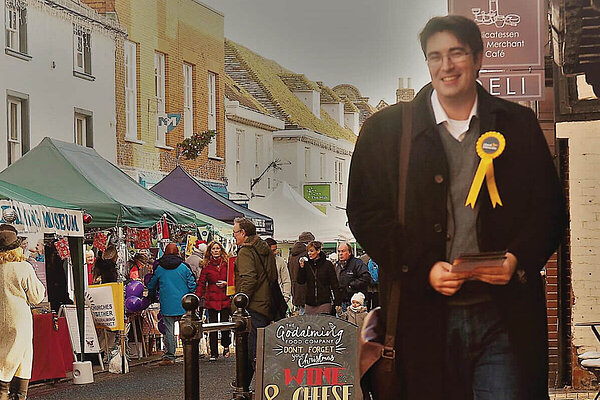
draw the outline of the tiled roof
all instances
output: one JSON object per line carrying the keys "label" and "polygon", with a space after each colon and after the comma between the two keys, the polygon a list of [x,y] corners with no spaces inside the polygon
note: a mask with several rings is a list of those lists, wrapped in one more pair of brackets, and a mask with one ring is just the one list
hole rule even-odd
{"label": "tiled roof", "polygon": [[321,112],[321,118],[317,118],[290,90],[282,80],[280,75],[288,76],[295,73],[284,68],[275,62],[262,57],[243,46],[229,40],[225,40],[225,71],[238,85],[242,87],[276,117],[286,121],[286,125],[294,125],[321,133],[332,138],[348,140],[353,143],[356,141],[356,135],[349,129],[341,127],[325,111]]}
{"label": "tiled roof", "polygon": [[321,104],[334,103],[338,103],[343,101],[332,89],[326,86],[322,83],[322,82],[318,81],[316,83],[318,86],[321,92],[320,96],[320,100]]}
{"label": "tiled roof", "polygon": [[253,97],[243,88],[235,82],[234,82],[232,78],[225,74],[225,80],[224,78],[225,88],[225,95],[227,99],[234,101],[238,101],[240,105],[244,106],[253,110],[270,115],[271,113],[264,107]]}
{"label": "tiled roof", "polygon": [[368,103],[364,101],[356,101],[358,102],[354,102],[354,104],[359,110],[360,115],[359,116],[359,123],[362,127],[362,125],[366,119],[376,112],[377,110]]}
{"label": "tiled roof", "polygon": [[360,112],[360,111],[354,104],[350,99],[346,98],[343,100],[344,104],[344,112]]}
{"label": "tiled roof", "polygon": [[279,74],[279,77],[284,83],[291,91],[307,91],[311,90],[320,91],[318,86],[309,80],[302,74],[289,73],[287,74]]}

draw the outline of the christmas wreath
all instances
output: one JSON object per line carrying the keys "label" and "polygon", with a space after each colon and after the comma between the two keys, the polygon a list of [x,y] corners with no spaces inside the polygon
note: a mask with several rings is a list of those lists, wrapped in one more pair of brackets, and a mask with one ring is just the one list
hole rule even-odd
{"label": "christmas wreath", "polygon": [[194,160],[200,155],[204,148],[208,146],[212,138],[216,136],[217,132],[216,130],[209,130],[199,133],[195,133],[178,144],[178,156],[184,158],[188,160]]}

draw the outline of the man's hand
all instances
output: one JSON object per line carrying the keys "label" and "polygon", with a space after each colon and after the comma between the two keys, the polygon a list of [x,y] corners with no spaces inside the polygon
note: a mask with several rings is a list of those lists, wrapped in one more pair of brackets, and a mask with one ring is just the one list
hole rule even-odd
{"label": "man's hand", "polygon": [[472,279],[495,285],[506,285],[511,279],[517,267],[517,260],[516,256],[507,251],[505,260],[501,267],[479,267],[472,271]]}
{"label": "man's hand", "polygon": [[429,274],[429,283],[435,290],[444,295],[449,296],[454,295],[460,288],[465,281],[470,277],[470,273],[460,272],[462,273],[454,273],[450,272],[451,264],[442,261],[438,261],[432,267]]}

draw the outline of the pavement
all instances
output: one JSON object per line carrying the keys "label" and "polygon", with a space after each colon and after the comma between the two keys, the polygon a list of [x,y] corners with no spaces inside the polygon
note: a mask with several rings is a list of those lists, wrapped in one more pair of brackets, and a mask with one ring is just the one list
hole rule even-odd
{"label": "pavement", "polygon": [[[35,383],[30,386],[28,399],[67,400],[77,399],[88,400],[110,399],[119,400],[134,400],[183,399],[183,359],[179,356],[175,364],[167,366],[159,366],[160,354],[155,354],[140,360],[134,358],[130,362],[130,372],[126,374],[110,374],[107,369],[101,371],[99,366],[94,365],[94,383],[85,385],[73,385],[71,376],[61,380]],[[232,392],[230,385],[235,375],[235,357],[233,353],[230,358],[219,357],[216,361],[211,361],[207,358],[200,359],[200,399],[221,400],[231,400]],[[567,387],[558,389],[550,389],[550,400],[594,400],[597,390],[576,390]]]}
{"label": "pavement", "polygon": [[[159,366],[160,355],[155,355],[139,361],[135,360],[130,361],[130,372],[126,374],[113,374],[106,371],[95,371],[93,384],[78,385],[72,384],[72,378],[63,379],[57,382],[48,382],[32,384],[27,395],[29,399],[68,400],[76,399],[97,400],[101,399],[134,400],[183,399],[183,358],[178,358],[174,365]],[[235,357],[226,358],[220,357],[215,361],[209,361],[207,357],[200,360],[200,399],[229,400],[233,397],[230,385],[234,378],[235,372]]]}

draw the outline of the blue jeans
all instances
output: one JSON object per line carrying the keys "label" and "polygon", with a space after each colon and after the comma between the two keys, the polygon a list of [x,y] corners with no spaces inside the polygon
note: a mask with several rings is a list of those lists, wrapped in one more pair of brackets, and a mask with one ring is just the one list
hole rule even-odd
{"label": "blue jeans", "polygon": [[445,374],[448,384],[448,399],[475,400],[524,400],[523,390],[519,382],[520,373],[516,355],[510,344],[507,330],[504,321],[493,302],[487,302],[466,306],[449,306],[447,320]]}
{"label": "blue jeans", "polygon": [[249,387],[256,367],[257,336],[257,328],[263,328],[269,325],[270,321],[267,317],[259,313],[252,310],[248,310],[251,318],[251,329],[248,338],[248,351],[249,355],[248,360],[248,385]]}
{"label": "blue jeans", "polygon": [[164,359],[175,360],[175,355],[176,347],[174,331],[175,322],[180,320],[181,316],[163,316],[163,320],[165,325],[165,333],[164,337],[165,345],[165,352],[162,358]]}

